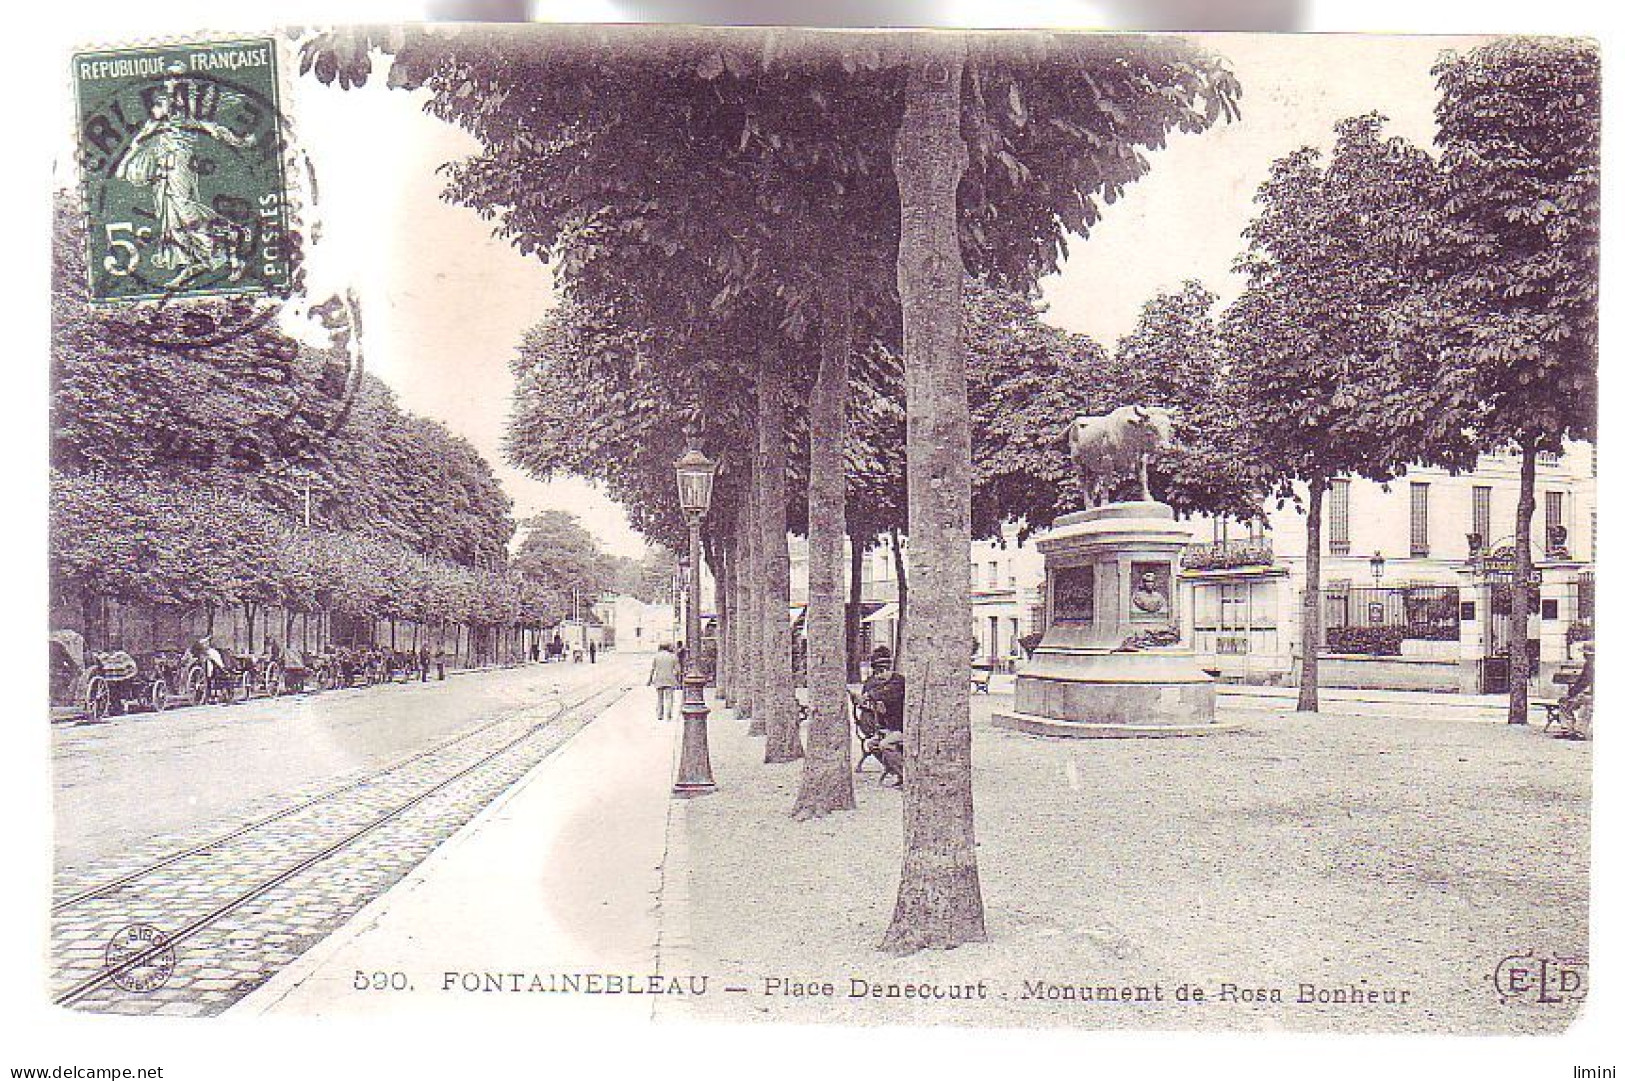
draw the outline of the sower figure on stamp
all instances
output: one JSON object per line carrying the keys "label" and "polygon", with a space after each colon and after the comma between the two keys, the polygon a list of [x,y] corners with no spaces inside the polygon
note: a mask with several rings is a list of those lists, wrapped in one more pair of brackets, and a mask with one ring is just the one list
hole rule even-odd
{"label": "sower figure on stamp", "polygon": [[177,103],[179,82],[170,79],[152,93],[149,118],[132,140],[115,173],[117,177],[152,192],[158,235],[157,249],[150,260],[156,268],[176,271],[165,287],[175,290],[208,271],[228,270],[231,282],[241,278],[247,266],[242,254],[247,246],[248,230],[215,211],[202,197],[196,161],[199,139],[206,136],[239,150],[254,145],[254,133],[242,137],[221,123],[186,116]]}

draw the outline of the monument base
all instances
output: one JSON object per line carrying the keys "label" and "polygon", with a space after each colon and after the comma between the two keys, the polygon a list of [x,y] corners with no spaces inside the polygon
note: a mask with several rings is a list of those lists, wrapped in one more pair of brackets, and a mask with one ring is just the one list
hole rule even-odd
{"label": "monument base", "polygon": [[999,711],[992,716],[992,724],[996,727],[1032,735],[1063,738],[1157,738],[1213,735],[1237,731],[1242,726],[1231,722],[1210,722],[1190,724],[1123,724],[1068,721],[1011,711]]}
{"label": "monument base", "polygon": [[1048,626],[1043,640],[1016,676],[1014,709],[994,713],[995,726],[1036,735],[1081,738],[1149,738],[1215,734],[1239,727],[1215,722],[1216,680],[1197,664],[1185,636],[1178,631],[1173,577],[1181,549],[1189,542],[1189,528],[1175,521],[1171,508],[1153,501],[1107,505],[1057,519],[1056,527],[1037,541],[1046,565]]}

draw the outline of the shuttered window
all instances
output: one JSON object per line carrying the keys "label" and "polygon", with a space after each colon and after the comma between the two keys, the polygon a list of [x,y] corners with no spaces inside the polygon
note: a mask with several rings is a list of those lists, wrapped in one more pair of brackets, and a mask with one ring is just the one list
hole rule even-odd
{"label": "shuttered window", "polygon": [[1487,547],[1496,539],[1490,535],[1491,525],[1491,488],[1487,486],[1475,486],[1472,491],[1472,531],[1480,536],[1480,543]]}
{"label": "shuttered window", "polygon": [[1430,485],[1424,482],[1413,482],[1410,487],[1411,498],[1410,521],[1410,552],[1413,557],[1426,557],[1429,553],[1428,517]]}
{"label": "shuttered window", "polygon": [[1546,519],[1546,549],[1550,552],[1556,552],[1566,547],[1567,540],[1566,533],[1562,543],[1558,543],[1557,538],[1564,524],[1564,493],[1560,491],[1548,491],[1545,497]]}
{"label": "shuttered window", "polygon": [[1349,521],[1349,508],[1350,482],[1346,479],[1332,480],[1330,484],[1329,533],[1329,550],[1332,555],[1347,555],[1350,550]]}

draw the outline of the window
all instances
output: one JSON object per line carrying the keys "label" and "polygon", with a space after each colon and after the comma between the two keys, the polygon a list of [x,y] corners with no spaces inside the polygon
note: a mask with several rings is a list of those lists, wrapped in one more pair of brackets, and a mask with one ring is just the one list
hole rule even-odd
{"label": "window", "polygon": [[1487,547],[1495,541],[1491,534],[1491,488],[1487,486],[1474,486],[1472,493],[1472,531],[1479,536],[1481,545]]}
{"label": "window", "polygon": [[1410,487],[1411,499],[1410,538],[1410,552],[1413,557],[1424,557],[1429,554],[1428,531],[1428,504],[1430,485],[1424,482],[1413,482]]}
{"label": "window", "polygon": [[1331,555],[1346,555],[1350,553],[1349,511],[1350,482],[1344,479],[1331,481],[1330,489],[1329,538],[1329,550]]}
{"label": "window", "polygon": [[1548,491],[1545,497],[1546,519],[1546,548],[1549,553],[1565,548],[1567,543],[1566,531],[1564,531],[1564,493],[1560,491]]}

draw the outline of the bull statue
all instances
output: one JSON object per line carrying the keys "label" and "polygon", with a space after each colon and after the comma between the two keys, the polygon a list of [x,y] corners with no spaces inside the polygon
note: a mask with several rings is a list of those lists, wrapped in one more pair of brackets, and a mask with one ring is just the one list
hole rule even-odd
{"label": "bull statue", "polygon": [[1164,407],[1135,404],[1120,407],[1103,416],[1078,416],[1068,428],[1066,436],[1069,454],[1083,475],[1091,507],[1106,502],[1123,477],[1137,477],[1140,499],[1152,501],[1148,477],[1148,459],[1160,450],[1172,445],[1175,412]]}

